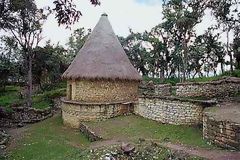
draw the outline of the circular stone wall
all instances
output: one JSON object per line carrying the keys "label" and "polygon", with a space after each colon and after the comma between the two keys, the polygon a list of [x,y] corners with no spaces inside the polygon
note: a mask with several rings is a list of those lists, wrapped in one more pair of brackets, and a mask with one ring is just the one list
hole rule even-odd
{"label": "circular stone wall", "polygon": [[240,107],[233,104],[232,106],[226,106],[210,108],[206,109],[203,115],[203,134],[204,138],[217,145],[224,148],[240,150]]}
{"label": "circular stone wall", "polygon": [[62,98],[62,116],[64,125],[65,125],[69,126],[73,128],[79,128],[81,122],[88,121],[100,120],[109,118],[133,112],[133,104],[131,103],[86,103],[82,103],[75,101],[69,101]]}
{"label": "circular stone wall", "polygon": [[67,96],[69,100],[70,87],[69,87],[71,84],[73,94],[72,95],[72,100],[82,102],[92,103],[113,102],[130,102],[137,101],[138,97],[138,88],[139,82],[135,81],[123,81],[115,80],[117,81],[105,80],[93,80],[95,81],[87,80],[81,80],[77,81],[68,81],[67,90]]}

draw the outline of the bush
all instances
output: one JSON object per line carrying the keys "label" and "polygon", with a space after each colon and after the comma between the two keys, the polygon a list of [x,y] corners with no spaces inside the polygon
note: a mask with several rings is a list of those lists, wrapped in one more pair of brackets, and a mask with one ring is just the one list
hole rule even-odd
{"label": "bush", "polygon": [[64,88],[66,87],[66,81],[63,81],[59,83],[47,84],[43,84],[42,86],[42,90],[45,91],[49,91],[57,89]]}
{"label": "bush", "polygon": [[234,70],[232,73],[229,71],[224,72],[221,76],[227,76],[240,77],[240,70]]}
{"label": "bush", "polygon": [[175,77],[168,78],[163,81],[159,78],[155,78],[144,76],[143,77],[143,81],[150,82],[148,81],[153,81],[155,85],[156,84],[163,84],[170,83],[172,85],[177,85],[175,84],[180,82],[180,79]]}
{"label": "bush", "polygon": [[66,89],[62,88],[63,89],[58,89],[50,91],[48,91],[44,93],[43,92],[44,97],[48,99],[52,99],[62,97],[66,95]]}

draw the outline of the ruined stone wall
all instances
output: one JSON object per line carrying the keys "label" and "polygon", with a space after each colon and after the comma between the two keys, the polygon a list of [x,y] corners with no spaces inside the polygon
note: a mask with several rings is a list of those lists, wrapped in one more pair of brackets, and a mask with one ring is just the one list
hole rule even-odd
{"label": "ruined stone wall", "polygon": [[179,125],[184,124],[190,125],[193,124],[201,124],[202,122],[202,116],[204,107],[211,106],[216,104],[216,102],[193,101],[175,98],[167,97],[148,97],[144,96],[146,97],[141,97],[139,98],[139,102],[136,106],[135,104],[134,112],[139,115],[144,117],[150,119],[164,123],[171,124]]}
{"label": "ruined stone wall", "polygon": [[[72,100],[91,103],[91,102],[95,103],[110,102],[129,102],[136,101],[138,97],[138,88],[139,82],[133,81],[123,81],[97,80],[93,81],[87,80],[78,80],[80,81],[72,82],[68,82],[73,84],[72,87],[72,91],[74,92],[72,95]],[[69,94],[69,84],[67,90],[68,94],[67,95]],[[66,97],[69,98],[69,96]]]}
{"label": "ruined stone wall", "polygon": [[171,84],[156,84],[158,85],[150,84],[141,84],[139,87],[139,91],[141,95],[147,95],[162,96],[170,96],[171,94],[171,88],[172,88]]}
{"label": "ruined stone wall", "polygon": [[226,79],[218,81],[216,81],[205,83],[197,83],[193,82],[189,83],[181,83],[177,84],[176,89],[176,96],[185,97],[201,97],[199,96],[212,98],[215,97],[224,97],[233,95],[239,92],[240,92],[240,80],[236,78],[235,80],[231,80]]}
{"label": "ruined stone wall", "polygon": [[63,120],[65,125],[70,126],[74,128],[79,128],[80,122],[89,121],[100,120],[109,118],[133,112],[133,104],[129,103],[107,103],[103,104],[97,103],[82,103],[71,101],[69,101],[62,99],[62,114]]}
{"label": "ruined stone wall", "polygon": [[229,149],[233,149],[240,150],[240,123],[232,122],[228,120],[224,121],[225,120],[218,120],[213,117],[210,113],[204,113],[203,116],[203,137],[213,143],[221,147]]}
{"label": "ruined stone wall", "polygon": [[83,123],[81,123],[79,128],[81,133],[82,133],[92,142],[102,140],[102,137],[98,135],[94,132],[86,125]]}

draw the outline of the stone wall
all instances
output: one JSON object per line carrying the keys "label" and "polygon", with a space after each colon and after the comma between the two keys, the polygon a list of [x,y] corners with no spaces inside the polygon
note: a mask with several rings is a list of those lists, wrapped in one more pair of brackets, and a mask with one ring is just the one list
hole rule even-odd
{"label": "stone wall", "polygon": [[136,101],[138,97],[138,88],[139,82],[135,81],[123,81],[115,80],[117,81],[105,80],[97,80],[93,81],[89,80],[80,80],[78,81],[68,81],[67,90],[67,97],[69,100],[69,95],[70,91],[69,89],[70,83],[72,86],[72,100],[91,103],[91,102],[95,103],[110,102],[120,102],[124,101],[125,102],[129,102]]}
{"label": "stone wall", "polygon": [[11,116],[15,123],[33,123],[41,121],[50,117],[53,115],[52,110],[52,108],[43,109],[43,110],[33,108],[21,107],[17,107],[15,108],[11,108],[13,109],[13,113],[12,111]]}
{"label": "stone wall", "polygon": [[209,141],[221,147],[229,149],[233,149],[240,150],[240,123],[232,122],[228,120],[218,120],[213,116],[209,113],[204,113],[203,116],[203,137]]}
{"label": "stone wall", "polygon": [[184,83],[180,83],[176,85],[176,96],[185,97],[207,97],[211,98],[216,97],[224,97],[233,95],[239,92],[240,92],[240,78],[236,78],[230,77],[232,78],[221,79],[223,80],[209,82],[205,83],[198,83],[194,82]]}
{"label": "stone wall", "polygon": [[78,128],[80,128],[80,132],[82,132],[91,142],[98,141],[102,139],[103,138],[99,136],[94,132],[86,125],[82,123],[80,123],[80,127]]}
{"label": "stone wall", "polygon": [[141,84],[139,87],[139,91],[141,95],[146,95],[161,96],[170,96],[171,94],[171,88],[172,88],[171,84],[156,84],[158,85],[154,84]]}
{"label": "stone wall", "polygon": [[79,128],[80,123],[86,121],[90,121],[106,119],[120,115],[127,114],[133,112],[133,104],[131,103],[117,102],[119,103],[82,103],[75,101],[68,101],[63,98],[62,101],[62,114],[63,120],[65,125],[75,128]]}
{"label": "stone wall", "polygon": [[195,124],[201,124],[202,122],[202,118],[203,110],[205,107],[209,107],[217,104],[215,103],[217,102],[209,101],[200,101],[186,100],[177,98],[169,97],[150,97],[144,96],[146,97],[141,97],[139,98],[139,102],[136,106],[135,104],[134,112],[139,115],[144,117],[150,119],[164,123],[171,124],[179,125],[184,124],[190,125]]}

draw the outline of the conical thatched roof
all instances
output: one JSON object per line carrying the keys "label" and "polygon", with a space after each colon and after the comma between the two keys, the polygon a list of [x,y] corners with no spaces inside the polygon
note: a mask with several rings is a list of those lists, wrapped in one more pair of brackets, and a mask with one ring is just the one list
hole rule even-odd
{"label": "conical thatched roof", "polygon": [[114,33],[110,23],[106,14],[103,14],[91,34],[78,54],[67,70],[63,73],[63,78],[70,79],[109,79],[116,80],[114,79],[127,80],[141,80],[141,77],[137,71],[130,62],[120,43],[118,39]]}

